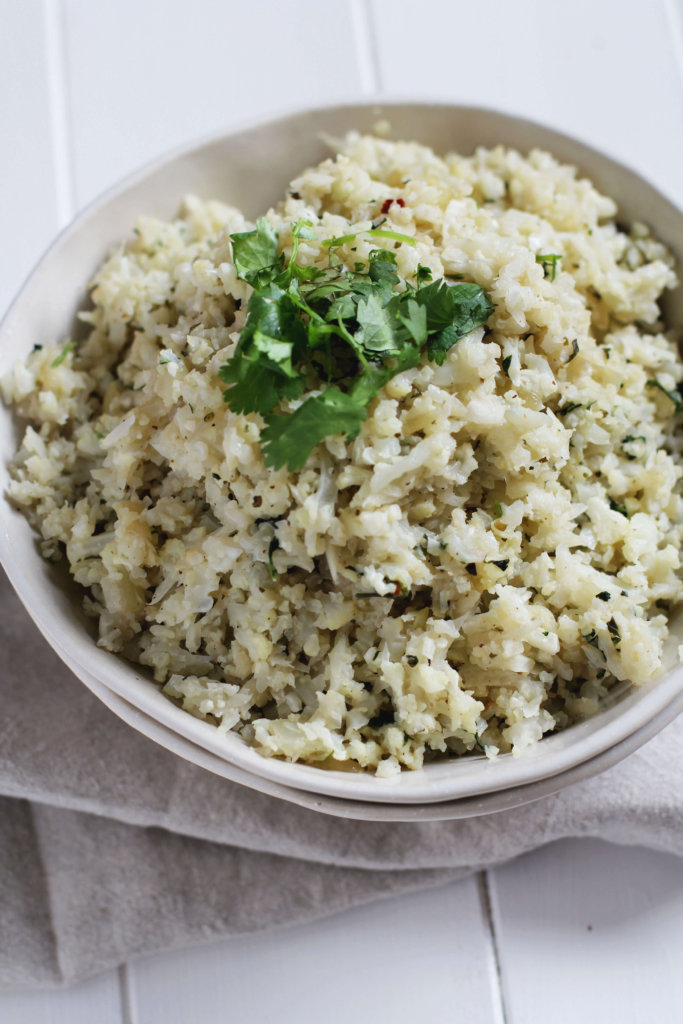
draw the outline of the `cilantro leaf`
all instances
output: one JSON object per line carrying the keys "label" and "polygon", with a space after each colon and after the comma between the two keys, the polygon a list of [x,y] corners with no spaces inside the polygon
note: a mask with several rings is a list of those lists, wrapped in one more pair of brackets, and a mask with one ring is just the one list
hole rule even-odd
{"label": "cilantro leaf", "polygon": [[442,277],[419,288],[416,294],[416,301],[426,309],[428,329],[432,332],[438,331],[449,325],[452,319],[452,301],[450,295],[450,287]]}
{"label": "cilantro leaf", "polygon": [[278,261],[278,234],[276,230],[264,217],[256,221],[256,228],[251,231],[232,234],[231,239],[233,251],[233,257],[238,277],[254,285],[261,277],[263,272],[276,265]]}
{"label": "cilantro leaf", "polygon": [[359,326],[359,330],[356,336],[365,351],[375,353],[395,353],[397,349],[394,327],[395,319],[387,307],[383,306],[380,298],[376,293],[372,293],[367,297],[359,300],[356,314]]}
{"label": "cilantro leaf", "polygon": [[248,316],[235,355],[219,369],[219,378],[230,386],[223,393],[224,399],[234,411],[244,413],[257,412],[265,415],[284,398],[295,398],[302,393],[304,382],[294,365],[299,350],[305,343],[305,329],[297,317],[297,310],[290,294],[274,285],[269,285],[267,289],[253,292],[248,304]]}
{"label": "cilantro leaf", "polygon": [[[253,231],[232,235],[234,259],[238,275],[253,286],[245,323],[235,353],[218,371],[225,385],[224,399],[237,413],[258,413],[266,420],[260,439],[266,465],[301,470],[314,447],[327,436],[341,434],[355,438],[367,413],[367,406],[394,375],[417,365],[425,355],[441,364],[454,343],[487,320],[493,308],[482,288],[472,283],[449,284],[443,279],[433,281],[431,269],[418,265],[414,283],[400,279],[395,252],[382,248],[371,250],[368,259],[348,269],[333,250],[358,236],[354,234],[322,242],[327,251],[327,266],[300,266],[296,260],[301,239],[313,241],[317,238],[313,223],[300,219],[291,226],[291,256],[280,255],[278,233],[264,218]],[[381,220],[361,234],[414,244],[416,239],[380,229]],[[307,398],[292,414],[283,410],[282,403],[297,398],[325,383],[329,385],[323,392]]]}
{"label": "cilantro leaf", "polygon": [[415,366],[419,363],[421,352],[420,346],[416,344],[406,344],[403,348],[392,366],[380,366],[368,364],[356,379],[351,389],[350,394],[355,400],[364,405],[368,405],[386,383],[399,373]]}
{"label": "cilantro leaf", "polygon": [[407,330],[410,336],[420,347],[427,341],[428,334],[427,327],[427,314],[426,307],[419,304],[414,298],[408,298],[406,301],[401,303],[398,312],[398,318]]}
{"label": "cilantro leaf", "polygon": [[296,379],[299,375],[292,365],[292,342],[267,335],[257,329],[253,335],[252,351],[261,355],[262,360],[283,376]]}
{"label": "cilantro leaf", "polygon": [[331,388],[319,395],[309,398],[293,413],[287,416],[274,414],[266,417],[266,426],[260,434],[265,464],[277,469],[287,464],[291,472],[302,469],[314,447],[327,436],[334,434],[345,434],[351,438],[356,436],[367,414],[365,407],[348,394],[342,392],[335,388]]}
{"label": "cilantro leaf", "polygon": [[441,365],[444,361],[449,350],[456,342],[476,328],[484,325],[493,311],[493,306],[481,287],[475,284],[463,282],[449,285],[442,279],[418,289],[415,300],[426,308],[428,330],[437,332],[428,339],[428,357]]}
{"label": "cilantro leaf", "polygon": [[351,388],[350,395],[356,402],[364,407],[368,405],[381,389],[398,371],[391,368],[384,368],[370,364],[356,380]]}
{"label": "cilantro leaf", "polygon": [[384,281],[392,285],[398,284],[400,279],[396,269],[396,255],[388,250],[372,250],[369,257],[368,273],[371,280],[375,282]]}
{"label": "cilantro leaf", "polygon": [[240,338],[238,350],[247,350],[255,333],[258,329],[264,334],[279,338],[287,338],[291,341],[301,343],[305,334],[298,317],[296,296],[289,292],[285,292],[274,283],[263,289],[252,293],[248,305],[248,316]]}
{"label": "cilantro leaf", "polygon": [[231,385],[224,390],[223,397],[233,411],[240,413],[258,412],[265,415],[283,400],[296,398],[303,392],[304,380],[297,376],[293,378],[282,372],[282,365],[263,358],[244,356],[235,356],[220,368],[219,377],[226,384]]}
{"label": "cilantro leaf", "polygon": [[346,320],[356,317],[358,297],[348,293],[335,297],[327,312],[326,319],[331,322],[337,322],[339,319]]}

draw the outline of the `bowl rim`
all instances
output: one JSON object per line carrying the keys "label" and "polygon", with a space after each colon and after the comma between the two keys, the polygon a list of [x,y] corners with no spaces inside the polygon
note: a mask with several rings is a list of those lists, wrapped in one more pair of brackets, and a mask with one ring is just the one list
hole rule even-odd
{"label": "bowl rim", "polygon": [[[73,645],[71,656],[84,672],[95,666],[105,687],[170,729],[248,773],[288,787],[339,799],[397,804],[436,803],[510,789],[560,775],[634,736],[648,722],[663,714],[683,688],[683,667],[631,693],[613,715],[601,711],[598,727],[585,722],[545,738],[535,751],[516,759],[504,754],[497,763],[475,758],[426,766],[420,773],[404,773],[392,779],[328,770],[264,757],[234,734],[227,734],[179,709],[128,662],[95,646],[92,638],[79,631],[61,615],[54,621],[55,608],[50,588],[42,587],[23,570],[12,541],[19,513],[8,516],[10,505],[5,494],[0,505],[0,560],[25,607],[52,646],[63,652],[65,638]],[[430,99],[423,101],[401,97],[371,97],[293,109],[246,122],[227,131],[213,132],[188,145],[178,146],[141,167],[91,201],[58,235],[31,272],[0,324],[0,346],[6,344],[21,313],[28,289],[44,268],[58,258],[63,247],[113,202],[162,173],[176,161],[199,155],[222,141],[307,118],[318,118],[337,112],[358,116],[361,111],[380,118],[403,108],[437,111],[445,116],[456,113],[501,119],[513,127],[544,137],[533,145],[551,149],[556,141],[576,149],[579,166],[586,156],[602,163],[669,207],[672,216],[683,217],[668,195],[637,172],[581,140],[536,121],[495,109]],[[571,734],[575,742],[552,743]],[[466,777],[476,763],[475,776],[468,784]],[[23,529],[31,529],[22,517]]]}
{"label": "bowl rim", "polygon": [[581,762],[561,773],[506,789],[498,789],[476,796],[463,797],[435,803],[401,804],[345,799],[293,788],[244,771],[145,713],[83,669],[71,663],[61,654],[74,673],[115,715],[164,748],[230,782],[239,784],[306,809],[337,817],[376,822],[413,822],[459,820],[510,811],[553,795],[616,765],[663,729],[683,710],[683,691],[679,693],[660,713],[638,728],[634,733],[590,760]]}
{"label": "bowl rim", "polygon": [[671,207],[672,212],[681,215],[681,208],[664,186],[655,183],[643,172],[634,170],[622,160],[598,149],[581,135],[561,131],[542,120],[527,117],[498,108],[427,96],[419,97],[392,92],[385,94],[370,94],[360,97],[352,95],[336,97],[311,107],[294,104],[286,104],[274,108],[255,118],[245,117],[229,128],[206,132],[177,145],[165,149],[96,194],[65,224],[56,232],[52,240],[32,265],[0,319],[0,342],[22,300],[28,284],[49,257],[101,207],[179,158],[187,157],[232,136],[273,126],[284,120],[342,110],[375,110],[378,118],[395,108],[408,107],[499,116],[510,122],[531,127],[568,144],[579,147],[608,161],[615,168],[628,174],[653,191]]}
{"label": "bowl rim", "polygon": [[[679,668],[668,676],[639,688],[632,688],[618,701],[595,716],[558,733],[547,735],[541,743],[518,757],[507,753],[492,761],[480,755],[431,763],[419,772],[405,772],[385,780],[363,772],[355,773],[321,769],[314,766],[265,757],[234,733],[220,731],[210,723],[194,717],[163,695],[159,687],[118,656],[99,648],[95,654],[84,644],[72,645],[68,663],[82,680],[82,672],[92,673],[93,659],[100,664],[106,663],[108,671],[98,673],[108,689],[166,728],[252,776],[257,775],[272,783],[325,796],[372,803],[433,804],[455,799],[472,798],[519,787],[561,775],[603,754],[612,747],[633,737],[647,722],[673,708],[676,700],[683,692],[683,669]],[[63,653],[64,649],[56,632],[44,633],[52,646]],[[457,787],[452,777],[458,771]]]}

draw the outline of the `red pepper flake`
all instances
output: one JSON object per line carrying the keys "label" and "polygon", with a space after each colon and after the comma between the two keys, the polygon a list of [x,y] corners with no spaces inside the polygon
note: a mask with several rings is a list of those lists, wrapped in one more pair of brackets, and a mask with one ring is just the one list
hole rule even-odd
{"label": "red pepper flake", "polygon": [[301,198],[299,192],[295,191],[290,191],[290,195],[293,199],[298,200]]}
{"label": "red pepper flake", "polygon": [[400,197],[396,199],[390,198],[385,200],[381,208],[381,214],[386,215],[389,211],[393,203],[396,203],[401,208],[405,207],[405,203],[404,199]]}
{"label": "red pepper flake", "polygon": [[395,593],[394,591],[394,596],[400,596],[402,593],[402,588],[400,584],[396,584]]}

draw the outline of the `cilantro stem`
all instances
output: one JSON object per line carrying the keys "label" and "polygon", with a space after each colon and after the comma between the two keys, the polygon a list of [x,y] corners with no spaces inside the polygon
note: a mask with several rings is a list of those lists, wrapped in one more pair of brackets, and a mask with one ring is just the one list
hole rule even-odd
{"label": "cilantro stem", "polygon": [[374,237],[384,238],[416,246],[417,240],[413,237],[397,232],[384,230],[378,228],[361,231],[330,239],[326,239],[322,241],[322,246],[328,248],[335,248],[353,241],[361,235],[368,235]]}
{"label": "cilantro stem", "polygon": [[397,232],[380,229],[372,229],[366,233],[374,237],[385,238],[414,246],[417,244],[417,240],[413,237]]}
{"label": "cilantro stem", "polygon": [[354,240],[361,232],[349,234],[343,236],[339,236],[329,239],[322,240],[322,246],[328,248],[335,248]]}
{"label": "cilantro stem", "polygon": [[664,387],[657,378],[646,380],[646,386],[659,389],[674,405],[676,412],[680,412],[683,408],[683,404],[679,395],[674,391],[669,390]]}
{"label": "cilantro stem", "polygon": [[75,342],[69,342],[63,347],[61,351],[51,364],[51,368],[56,368],[65,360],[68,355],[75,347]]}
{"label": "cilantro stem", "polygon": [[347,343],[357,357],[363,367],[366,371],[370,369],[370,365],[363,352],[361,347],[356,341],[352,334],[348,331],[344,324],[340,315],[337,319],[337,331]]}

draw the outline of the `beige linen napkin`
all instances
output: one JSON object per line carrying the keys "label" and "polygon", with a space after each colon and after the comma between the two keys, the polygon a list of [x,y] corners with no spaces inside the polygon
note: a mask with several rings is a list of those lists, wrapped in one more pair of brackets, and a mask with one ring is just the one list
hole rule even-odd
{"label": "beige linen napkin", "polygon": [[72,981],[145,953],[306,920],[370,900],[443,883],[563,836],[586,835],[683,854],[683,720],[676,721],[637,753],[603,775],[520,809],[463,821],[416,823],[372,823],[334,818],[246,789],[181,760],[137,733],[108,710],[62,664],[35,629],[3,576],[0,582],[0,639],[3,661],[0,698],[0,987],[36,987]]}

